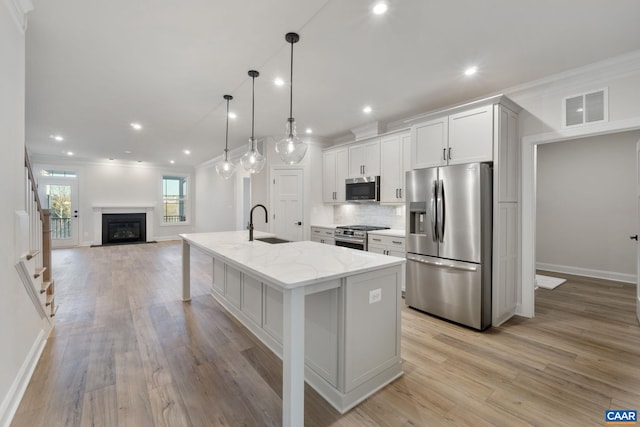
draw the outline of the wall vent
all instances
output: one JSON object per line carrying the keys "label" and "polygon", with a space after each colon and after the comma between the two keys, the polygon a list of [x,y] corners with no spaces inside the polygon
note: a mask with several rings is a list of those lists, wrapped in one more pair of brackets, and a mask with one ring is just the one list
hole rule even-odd
{"label": "wall vent", "polygon": [[574,95],[563,99],[563,123],[564,127],[569,127],[574,126],[608,121],[608,88],[603,88],[596,91]]}

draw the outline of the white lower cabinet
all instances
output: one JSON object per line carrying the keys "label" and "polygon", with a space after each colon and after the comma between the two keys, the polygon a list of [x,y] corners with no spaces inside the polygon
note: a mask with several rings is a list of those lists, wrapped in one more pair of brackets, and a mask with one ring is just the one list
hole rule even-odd
{"label": "white lower cabinet", "polygon": [[313,226],[311,228],[311,236],[310,240],[315,242],[327,244],[331,245],[335,245],[335,237],[334,239],[335,232],[334,228],[323,227]]}
{"label": "white lower cabinet", "polygon": [[400,237],[380,235],[369,233],[368,236],[368,251],[388,255],[404,258],[406,256],[405,243],[405,237]]}

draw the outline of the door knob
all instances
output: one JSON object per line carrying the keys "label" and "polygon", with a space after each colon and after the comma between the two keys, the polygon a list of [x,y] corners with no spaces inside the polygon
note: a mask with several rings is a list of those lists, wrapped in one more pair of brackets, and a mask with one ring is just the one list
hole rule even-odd
{"label": "door knob", "polygon": [[294,222],[294,226],[295,225],[301,226],[302,224],[302,222],[300,221],[296,222]]}
{"label": "door knob", "polygon": [[636,234],[637,235],[630,236],[631,241],[632,240],[634,240],[638,241],[638,235]]}

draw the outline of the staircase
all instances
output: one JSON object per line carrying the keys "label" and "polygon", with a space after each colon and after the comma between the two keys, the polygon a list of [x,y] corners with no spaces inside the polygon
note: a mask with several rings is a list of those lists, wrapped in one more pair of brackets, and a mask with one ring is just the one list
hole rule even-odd
{"label": "staircase", "polygon": [[17,226],[24,237],[28,236],[28,248],[21,249],[24,253],[16,267],[28,294],[41,317],[51,320],[55,315],[57,308],[55,304],[55,289],[51,266],[51,228],[50,213],[48,209],[43,209],[39,199],[36,182],[34,178],[28,154],[25,148],[25,180],[26,184],[25,213],[17,218]]}

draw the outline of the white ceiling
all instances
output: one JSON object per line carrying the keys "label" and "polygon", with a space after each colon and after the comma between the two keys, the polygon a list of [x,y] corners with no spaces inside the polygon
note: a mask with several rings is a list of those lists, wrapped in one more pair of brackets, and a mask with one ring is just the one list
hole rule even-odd
{"label": "white ceiling", "polygon": [[[276,87],[272,82],[277,75],[288,80],[290,46],[283,37],[289,31],[299,32],[301,38],[294,48],[294,113],[300,134],[309,126],[317,136],[335,139],[352,129],[377,120],[384,122],[465,101],[569,69],[640,49],[640,0],[390,0],[388,13],[379,17],[370,13],[371,0],[102,0],[35,0],[35,10],[29,14],[26,59],[26,141],[31,152],[58,157],[71,150],[77,158],[99,160],[109,158],[158,164],[195,165],[221,154],[224,147],[225,104],[223,94],[232,94],[231,108],[239,117],[230,121],[230,149],[245,145],[251,132],[251,81],[246,72],[255,68],[262,74],[256,80],[256,137],[282,134],[288,113],[289,86]],[[463,75],[464,68],[476,63],[480,71],[470,79]],[[132,130],[128,123],[136,121],[145,127],[140,133]],[[66,140],[56,143],[49,136],[60,133]],[[374,109],[369,116],[361,112],[367,103]]]}

